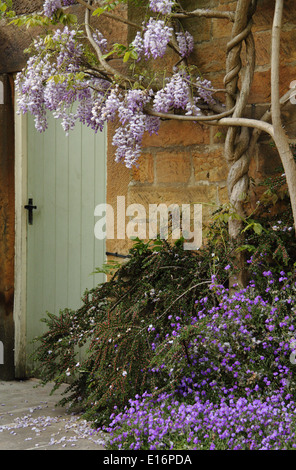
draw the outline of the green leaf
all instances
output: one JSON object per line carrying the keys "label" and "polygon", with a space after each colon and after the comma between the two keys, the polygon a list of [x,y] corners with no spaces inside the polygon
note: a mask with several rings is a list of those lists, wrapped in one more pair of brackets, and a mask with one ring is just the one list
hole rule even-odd
{"label": "green leaf", "polygon": [[253,227],[253,231],[254,230],[256,234],[260,235],[262,233],[263,229],[262,225],[258,223],[254,223]]}
{"label": "green leaf", "polygon": [[102,59],[105,59],[112,55],[113,53],[114,55],[115,50],[114,49],[112,50],[106,54],[105,53],[102,57],[104,58]]}
{"label": "green leaf", "polygon": [[239,252],[247,250],[250,252],[256,251],[255,250],[256,247],[252,245],[246,244],[244,245],[240,245],[242,246],[238,247],[236,251]]}
{"label": "green leaf", "polygon": [[138,59],[138,53],[134,50],[133,49],[130,53],[130,55],[131,59],[136,60]]}
{"label": "green leaf", "polygon": [[105,8],[102,8],[101,7],[97,8],[97,9],[93,11],[92,16],[98,16],[98,18],[101,14],[105,12]]}
{"label": "green leaf", "polygon": [[131,55],[131,51],[127,51],[124,55],[123,60],[124,63],[128,61]]}

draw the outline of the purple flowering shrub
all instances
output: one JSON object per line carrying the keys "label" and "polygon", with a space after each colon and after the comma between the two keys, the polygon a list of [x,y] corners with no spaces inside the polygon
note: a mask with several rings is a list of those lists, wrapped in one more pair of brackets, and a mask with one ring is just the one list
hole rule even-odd
{"label": "purple flowering shrub", "polygon": [[295,355],[296,350],[295,329],[295,298],[296,288],[295,277],[288,279],[283,272],[279,279],[274,279],[271,272],[263,272],[267,287],[272,286],[273,301],[266,300],[257,293],[253,282],[246,288],[232,295],[222,286],[216,284],[214,278],[208,294],[214,293],[217,298],[216,306],[209,306],[209,297],[203,298],[196,302],[196,314],[185,320],[186,315],[171,317],[171,332],[154,352],[163,373],[168,371],[171,391],[152,390],[130,400],[124,411],[115,409],[109,425],[103,428],[109,435],[107,446],[112,449],[254,449],[277,449],[294,448],[296,444],[295,426],[296,422],[295,407]]}
{"label": "purple flowering shrub", "polygon": [[[159,240],[147,243],[137,241],[131,251],[129,260],[120,267],[109,281],[84,294],[82,307],[76,311],[65,310],[58,315],[49,315],[46,321],[49,330],[36,341],[38,345],[34,354],[43,383],[54,382],[56,388],[70,377],[71,381],[61,404],[79,405],[95,426],[103,426],[109,437],[105,444],[113,449],[215,449],[259,449],[292,448],[295,441],[295,366],[296,348],[295,325],[296,276],[292,254],[285,269],[278,270],[276,260],[272,267],[266,268],[267,258],[245,264],[253,278],[245,289],[229,290],[228,283],[229,275],[235,273],[235,260],[224,237],[222,243],[213,227],[214,236],[208,238],[208,244],[197,252],[184,251],[181,242],[172,246],[166,241]],[[85,358],[80,364],[74,352],[87,344],[88,351]]]}
{"label": "purple flowering shrub", "polygon": [[[158,367],[151,363],[158,347],[171,333],[171,315],[177,316],[180,311],[186,311],[188,317],[195,312],[195,301],[198,296],[205,297],[210,282],[211,260],[207,255],[208,248],[197,252],[183,251],[182,242],[171,246],[167,241],[156,240],[150,243],[136,242],[131,252],[131,258],[119,268],[109,281],[102,284],[84,294],[81,308],[75,311],[67,309],[56,315],[48,314],[44,321],[47,327],[45,333],[36,339],[35,357],[37,373],[44,383],[53,382],[56,388],[71,377],[71,383],[66,393],[65,403],[82,406],[85,410],[87,418],[99,422],[108,420],[115,404],[122,409],[127,403],[130,397],[158,387],[165,388],[169,382],[168,372],[162,364]],[[81,364],[75,353],[87,344],[87,352]],[[221,282],[227,282],[228,272],[222,269],[218,273]],[[225,266],[229,261],[229,257],[221,248],[221,261]]]}
{"label": "purple flowering shrub", "polygon": [[[295,280],[288,280],[283,271],[280,279],[274,279],[271,272],[267,271],[262,273],[266,280],[268,299],[258,294],[254,280],[248,287],[233,294],[223,287],[213,282],[209,289],[209,295],[196,301],[196,311],[194,315],[171,318],[171,331],[156,351],[157,363],[164,362],[167,369],[171,368],[169,374],[170,380],[184,395],[195,381],[195,388],[212,400],[219,395],[230,392],[237,396],[248,395],[253,392],[263,393],[271,387],[274,390],[289,390],[294,393],[295,389],[293,374],[293,366],[290,361],[290,356],[293,352],[295,338],[295,324],[294,320],[296,292]],[[209,298],[213,290],[217,300],[214,306]],[[180,380],[182,372],[186,378],[185,382]]]}
{"label": "purple flowering shrub", "polygon": [[192,394],[192,403],[187,402],[171,394],[164,393],[155,398],[151,394],[145,393],[130,400],[129,405],[121,412],[117,412],[116,407],[112,415],[110,424],[102,428],[108,435],[105,444],[108,449],[131,450],[176,450],[180,449],[207,450],[277,450],[294,449],[296,445],[296,416],[296,404],[291,396],[275,393],[257,398],[244,397],[235,399],[230,395],[213,402],[202,397],[196,392]]}

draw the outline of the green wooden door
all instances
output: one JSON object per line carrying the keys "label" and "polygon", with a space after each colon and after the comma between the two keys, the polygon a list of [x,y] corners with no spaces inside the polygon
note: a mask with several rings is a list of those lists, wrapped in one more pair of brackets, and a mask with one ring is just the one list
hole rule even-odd
{"label": "green wooden door", "polygon": [[28,374],[34,365],[30,358],[33,348],[32,339],[45,331],[45,324],[39,320],[45,317],[46,312],[57,313],[65,307],[76,308],[81,305],[81,298],[86,288],[91,288],[105,280],[103,275],[91,275],[95,268],[102,265],[105,260],[105,242],[94,237],[94,209],[96,205],[106,201],[106,133],[95,133],[86,127],[78,124],[67,138],[59,121],[51,117],[47,131],[41,134],[35,130],[33,119],[28,116],[28,196],[38,208],[33,211],[33,224],[28,223],[27,240],[27,299],[26,320],[27,342],[27,368]]}

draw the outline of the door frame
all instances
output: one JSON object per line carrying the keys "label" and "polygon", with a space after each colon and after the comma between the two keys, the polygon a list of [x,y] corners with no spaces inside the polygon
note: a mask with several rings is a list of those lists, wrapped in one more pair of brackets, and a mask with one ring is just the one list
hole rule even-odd
{"label": "door frame", "polygon": [[28,122],[27,115],[18,112],[17,98],[15,98],[15,200],[15,275],[14,310],[13,314],[14,318],[15,340],[15,378],[20,379],[26,377],[26,364],[27,360],[26,355],[26,320],[27,314],[26,310],[27,288],[27,214],[23,207],[27,202],[27,161],[28,157],[27,152],[27,134]]}

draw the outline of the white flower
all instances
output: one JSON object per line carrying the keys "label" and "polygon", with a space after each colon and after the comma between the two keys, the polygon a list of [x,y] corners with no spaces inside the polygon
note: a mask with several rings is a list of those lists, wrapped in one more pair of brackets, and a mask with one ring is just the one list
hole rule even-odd
{"label": "white flower", "polygon": [[125,372],[124,370],[122,373],[122,376],[126,376],[127,374],[126,370]]}

